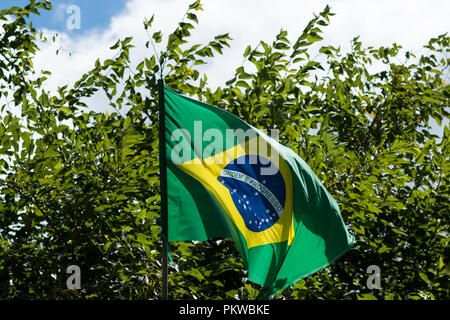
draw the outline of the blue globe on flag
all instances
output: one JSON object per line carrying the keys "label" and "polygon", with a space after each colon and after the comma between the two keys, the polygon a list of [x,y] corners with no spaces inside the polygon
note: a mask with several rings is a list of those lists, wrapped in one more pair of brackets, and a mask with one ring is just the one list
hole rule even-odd
{"label": "blue globe on flag", "polygon": [[222,171],[217,179],[229,190],[235,206],[242,217],[247,228],[254,232],[261,232],[273,226],[281,217],[284,207],[286,199],[286,189],[282,174],[278,171],[272,175],[261,175],[261,168],[272,165],[269,160],[257,155],[246,155],[238,158],[228,164]]}

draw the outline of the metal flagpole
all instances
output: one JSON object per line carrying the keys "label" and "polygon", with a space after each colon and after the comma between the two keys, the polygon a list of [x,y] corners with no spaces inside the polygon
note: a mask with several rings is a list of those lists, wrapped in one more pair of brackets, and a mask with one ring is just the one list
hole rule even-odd
{"label": "metal flagpole", "polygon": [[159,109],[159,156],[160,178],[160,192],[161,200],[160,205],[162,248],[162,299],[167,301],[168,297],[168,224],[167,191],[167,180],[166,151],[165,118],[164,82],[164,81],[161,77],[158,81]]}

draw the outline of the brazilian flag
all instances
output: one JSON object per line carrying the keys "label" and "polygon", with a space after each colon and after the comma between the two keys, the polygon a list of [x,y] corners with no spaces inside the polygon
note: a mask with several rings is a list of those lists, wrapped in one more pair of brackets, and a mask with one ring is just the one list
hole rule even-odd
{"label": "brazilian flag", "polygon": [[352,246],[353,238],[348,232],[341,217],[338,205],[305,162],[294,152],[263,131],[251,126],[229,112],[184,96],[164,86],[165,128],[167,179],[167,227],[168,241],[205,240],[220,237],[229,237],[233,239],[248,271],[248,279],[262,286],[259,298],[267,298],[300,279],[326,266],[344,254]]}

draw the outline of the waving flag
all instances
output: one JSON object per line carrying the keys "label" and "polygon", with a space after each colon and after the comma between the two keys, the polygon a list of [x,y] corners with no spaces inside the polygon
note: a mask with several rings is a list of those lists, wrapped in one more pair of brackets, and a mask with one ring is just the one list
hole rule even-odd
{"label": "waving flag", "polygon": [[349,249],[353,241],[344,224],[337,204],[304,161],[290,149],[282,145],[263,131],[256,129],[225,110],[188,98],[164,86],[168,211],[168,241],[203,240],[220,237],[232,237],[248,270],[248,279],[262,286],[260,297],[266,298],[298,280],[330,264]]}

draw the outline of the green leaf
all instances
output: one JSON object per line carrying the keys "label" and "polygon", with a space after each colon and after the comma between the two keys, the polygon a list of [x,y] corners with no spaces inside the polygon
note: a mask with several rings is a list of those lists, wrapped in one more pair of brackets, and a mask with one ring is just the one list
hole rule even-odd
{"label": "green leaf", "polygon": [[145,64],[147,69],[149,70],[153,70],[154,65],[155,67],[156,61],[155,56],[153,56],[149,59],[145,58]]}
{"label": "green leaf", "polygon": [[103,247],[103,249],[106,253],[110,247],[112,243],[112,241],[108,241]]}
{"label": "green leaf", "polygon": [[120,38],[119,41],[118,39],[114,45],[109,48],[112,50],[113,50],[117,49],[120,45]]}
{"label": "green leaf", "polygon": [[124,123],[124,128],[125,130],[129,128],[131,124],[131,117],[126,117]]}
{"label": "green leaf", "polygon": [[132,37],[126,37],[122,42],[122,46],[123,48],[127,46],[133,39]]}
{"label": "green leaf", "polygon": [[194,277],[198,280],[201,281],[205,279],[205,278],[199,270],[195,269],[192,269],[187,272],[186,271],[187,275],[189,275]]}
{"label": "green leaf", "polygon": [[378,299],[374,296],[370,294],[361,294],[363,295],[357,294],[357,300],[376,300]]}
{"label": "green leaf", "polygon": [[195,22],[198,23],[198,19],[196,15],[190,12],[187,13],[187,17],[190,21],[191,20]]}
{"label": "green leaf", "polygon": [[244,55],[242,56],[246,57],[250,54],[251,50],[251,46],[249,45],[248,45],[245,50],[244,53]]}
{"label": "green leaf", "polygon": [[59,110],[68,115],[72,115],[73,113],[73,112],[70,108],[66,107],[60,107]]}
{"label": "green leaf", "polygon": [[382,247],[378,249],[378,253],[383,253],[388,251],[392,249],[388,247],[383,244],[383,245]]}
{"label": "green leaf", "polygon": [[203,10],[202,7],[201,2],[202,1],[198,0],[193,3],[189,5],[189,10]]}
{"label": "green leaf", "polygon": [[425,273],[419,272],[419,274],[420,278],[428,284],[430,284],[430,280],[429,279]]}
{"label": "green leaf", "polygon": [[50,148],[46,150],[43,156],[45,158],[50,158],[59,157],[62,155],[59,152],[51,148]]}
{"label": "green leaf", "polygon": [[240,80],[236,82],[236,85],[244,88],[249,89],[250,87],[247,82],[243,81],[244,80]]}
{"label": "green leaf", "polygon": [[144,62],[146,61],[142,61],[136,68],[136,70],[141,71],[143,69],[144,65]]}

